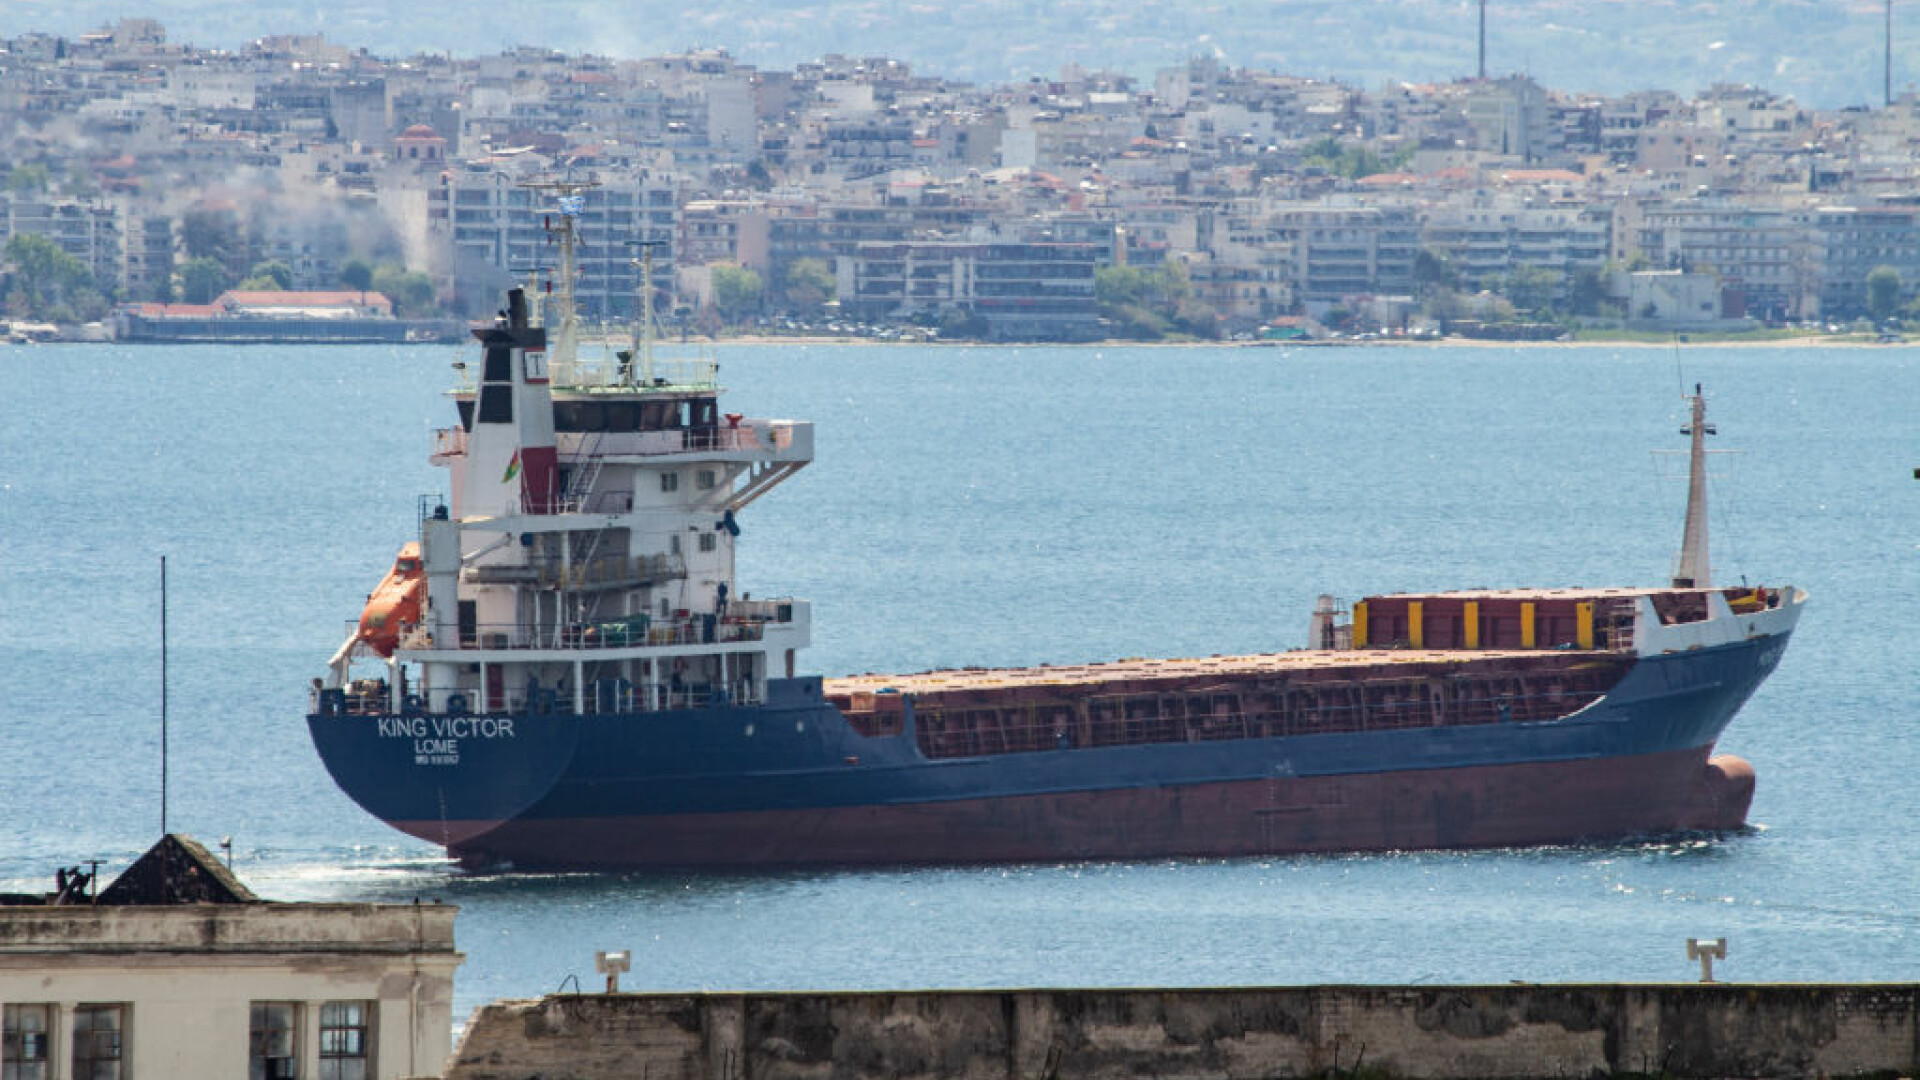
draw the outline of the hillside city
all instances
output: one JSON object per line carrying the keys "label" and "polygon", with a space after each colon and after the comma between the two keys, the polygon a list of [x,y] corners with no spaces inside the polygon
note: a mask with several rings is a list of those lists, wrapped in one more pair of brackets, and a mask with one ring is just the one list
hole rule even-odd
{"label": "hillside city", "polygon": [[1753,85],[1720,85],[1698,93],[1568,94],[1521,75],[1364,87],[1194,59],[1145,79],[1066,66],[1056,77],[989,86],[952,81],[886,58],[831,56],[787,70],[760,70],[713,49],[631,60],[522,46],[496,56],[384,58],[311,36],[268,37],[231,51],[172,44],[158,20],[129,19],[77,38],[35,32],[0,41],[0,137],[5,137],[0,295],[14,327],[45,322],[67,336],[263,312],[402,321],[423,328],[492,315],[508,285],[552,274],[557,197],[581,194],[578,304],[590,320],[629,317],[649,267],[656,312],[685,332],[1055,341],[1430,335],[1545,337],[1602,332],[1767,334],[1769,326],[1894,329],[1920,288],[1920,97],[1906,92],[1880,108],[1812,109]]}

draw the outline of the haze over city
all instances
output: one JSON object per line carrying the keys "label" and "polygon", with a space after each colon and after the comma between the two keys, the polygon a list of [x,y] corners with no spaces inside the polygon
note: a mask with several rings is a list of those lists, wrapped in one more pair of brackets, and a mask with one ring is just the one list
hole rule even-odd
{"label": "haze over city", "polygon": [[[1433,81],[1476,73],[1478,5],[1470,0],[1220,0],[1206,4],[1126,3],[1121,0],[1006,0],[828,3],[817,0],[723,0],[710,4],[581,0],[458,5],[458,9],[358,2],[312,5],[270,0],[238,5],[210,0],[168,0],[136,10],[104,0],[22,0],[9,4],[9,33],[35,29],[74,37],[133,14],[165,22],[175,40],[205,48],[235,48],[263,35],[320,33],[339,43],[393,56],[422,52],[482,55],[524,44],[628,58],[696,48],[724,48],[744,63],[784,68],[832,53],[897,58],[930,75],[989,82],[1057,74],[1063,63],[1141,75],[1196,54],[1212,54],[1229,65],[1339,80],[1369,88],[1390,80]],[[1527,74],[1556,89],[1614,94],[1656,87],[1686,93],[1718,83],[1752,83],[1822,109],[1880,103],[1887,5],[1879,1],[1683,0],[1654,4],[1624,0],[1555,0],[1487,5],[1487,73]],[[1894,5],[1894,92],[1920,77],[1920,16]]]}

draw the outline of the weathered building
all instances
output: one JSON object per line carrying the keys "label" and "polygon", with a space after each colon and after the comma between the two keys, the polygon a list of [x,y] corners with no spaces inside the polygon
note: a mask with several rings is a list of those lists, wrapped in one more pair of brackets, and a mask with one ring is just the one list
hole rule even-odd
{"label": "weathered building", "polygon": [[61,871],[54,894],[9,897],[0,906],[0,1013],[4,1030],[0,1069],[17,1080],[248,1076],[270,1080],[380,1080],[439,1073],[450,1043],[452,976],[461,959],[453,944],[454,907],[434,904],[285,904],[259,901],[198,843],[169,834],[110,886],[95,892],[83,871]]}

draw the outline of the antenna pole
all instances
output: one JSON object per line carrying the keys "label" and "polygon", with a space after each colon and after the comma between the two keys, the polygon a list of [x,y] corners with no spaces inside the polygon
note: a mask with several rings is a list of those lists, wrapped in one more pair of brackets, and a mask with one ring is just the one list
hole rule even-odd
{"label": "antenna pole", "polygon": [[1479,22],[1478,27],[1478,78],[1483,82],[1486,78],[1486,0],[1480,0],[1478,7]]}
{"label": "antenna pole", "polygon": [[643,313],[642,317],[643,351],[641,357],[643,382],[651,387],[653,378],[654,300],[652,283],[653,275],[653,244],[643,246],[642,265]]}
{"label": "antenna pole", "polygon": [[642,386],[653,386],[653,349],[654,339],[653,250],[665,242],[656,240],[640,240],[627,242],[641,250],[641,256],[636,264],[640,272],[637,301],[639,315],[632,332],[632,347]]}
{"label": "antenna pole", "polygon": [[160,738],[161,776],[160,821],[162,837],[166,836],[168,831],[168,795],[169,775],[168,716],[167,589],[166,556],[162,555],[160,559],[161,692]]}

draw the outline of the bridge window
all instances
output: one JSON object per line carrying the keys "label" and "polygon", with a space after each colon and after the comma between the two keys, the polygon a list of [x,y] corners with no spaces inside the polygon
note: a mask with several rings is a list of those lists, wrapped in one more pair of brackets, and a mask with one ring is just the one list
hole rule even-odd
{"label": "bridge window", "polygon": [[512,398],[512,388],[510,384],[486,385],[481,388],[478,415],[478,423],[511,423],[513,419]]}

